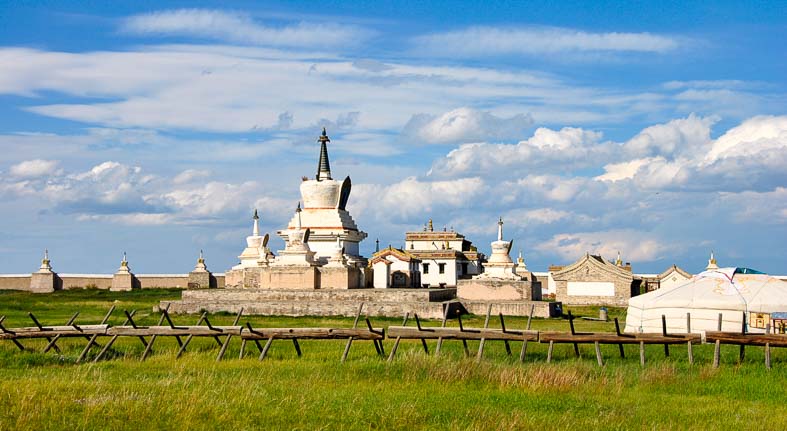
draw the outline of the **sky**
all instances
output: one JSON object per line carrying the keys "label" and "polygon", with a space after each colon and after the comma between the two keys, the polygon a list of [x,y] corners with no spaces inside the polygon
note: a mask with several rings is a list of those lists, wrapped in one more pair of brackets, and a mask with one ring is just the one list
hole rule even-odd
{"label": "sky", "polygon": [[787,274],[787,9],[783,2],[439,2],[271,1],[267,2],[44,1],[0,3],[0,273],[28,273],[36,270],[47,248],[55,271],[65,273],[113,273],[125,251],[134,273],[184,273],[190,271],[202,249],[210,270],[221,273],[237,263],[251,229],[251,213],[257,207],[274,251],[284,247],[275,232],[285,226],[299,200],[300,177],[316,174],[321,128],[327,128],[333,178],[353,178],[348,210],[368,237],[360,246],[364,256],[373,254],[376,238],[382,246],[403,247],[405,231],[421,230],[430,217],[437,229],[456,229],[487,254],[502,216],[505,234],[533,272],[575,261],[587,252],[614,259],[618,251],[637,273],[660,273],[673,263],[693,273],[703,270],[712,249],[721,265],[749,267],[774,274]]}

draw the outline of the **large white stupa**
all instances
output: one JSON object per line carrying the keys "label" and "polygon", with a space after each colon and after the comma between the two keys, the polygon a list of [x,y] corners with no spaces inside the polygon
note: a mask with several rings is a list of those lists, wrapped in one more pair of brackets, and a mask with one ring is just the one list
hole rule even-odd
{"label": "large white stupa", "polygon": [[288,224],[287,228],[276,232],[285,242],[289,241],[289,232],[297,227],[300,219],[301,229],[308,229],[310,233],[308,243],[316,261],[326,265],[336,253],[338,243],[343,249],[349,265],[365,266],[366,261],[360,256],[359,243],[368,236],[360,230],[346,208],[351,190],[351,181],[349,176],[340,182],[332,179],[328,155],[327,144],[330,140],[324,128],[318,140],[321,145],[317,173],[314,179],[305,178],[299,187],[303,206],[301,212],[295,214]]}

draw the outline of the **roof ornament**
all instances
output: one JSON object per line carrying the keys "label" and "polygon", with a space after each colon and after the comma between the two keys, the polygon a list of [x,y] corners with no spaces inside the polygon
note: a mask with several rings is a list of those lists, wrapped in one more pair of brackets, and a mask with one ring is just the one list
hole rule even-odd
{"label": "roof ornament", "polygon": [[259,218],[258,213],[256,208],[255,207],[253,214],[253,236],[259,236]]}
{"label": "roof ornament", "polygon": [[327,148],[327,142],[331,142],[327,134],[325,127],[323,127],[322,135],[317,139],[321,146],[316,179],[317,181],[326,180],[332,180],[331,175],[328,155]]}
{"label": "roof ornament", "polygon": [[714,252],[715,251],[711,250],[710,257],[706,270],[711,270],[718,269],[717,260],[715,259]]}
{"label": "roof ornament", "polygon": [[298,202],[295,212],[297,216],[297,229],[300,230],[302,229],[302,223],[301,214],[302,210],[301,209],[300,202]]}
{"label": "roof ornament", "polygon": [[620,251],[617,252],[617,257],[615,261],[615,265],[619,267],[622,267],[623,265],[620,253]]}
{"label": "roof ornament", "polygon": [[377,238],[375,242],[376,246],[375,247],[375,253],[379,252],[380,250],[379,246],[380,244],[379,238]]}
{"label": "roof ornament", "polygon": [[498,226],[498,241],[503,241],[503,224],[502,217],[499,217]]}
{"label": "roof ornament", "polygon": [[428,231],[433,232],[434,230],[433,226],[433,222],[431,218],[428,221],[428,228],[427,226]]}

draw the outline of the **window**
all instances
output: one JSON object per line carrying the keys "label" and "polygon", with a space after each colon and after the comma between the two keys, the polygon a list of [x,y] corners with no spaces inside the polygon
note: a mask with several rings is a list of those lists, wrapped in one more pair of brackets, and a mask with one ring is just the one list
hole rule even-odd
{"label": "window", "polygon": [[438,270],[440,274],[444,274],[445,272],[445,263],[439,263],[438,266]]}
{"label": "window", "polygon": [[424,274],[428,274],[429,272],[429,265],[428,263],[424,263],[423,266],[423,272]]}
{"label": "window", "polygon": [[410,249],[413,250],[414,248],[414,243],[411,242],[410,245]]}
{"label": "window", "polygon": [[468,263],[465,262],[461,264],[461,274],[464,275],[468,274]]}

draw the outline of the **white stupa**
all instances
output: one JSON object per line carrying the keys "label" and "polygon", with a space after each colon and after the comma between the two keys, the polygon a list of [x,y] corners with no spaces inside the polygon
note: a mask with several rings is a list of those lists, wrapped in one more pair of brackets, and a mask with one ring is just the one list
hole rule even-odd
{"label": "white stupa", "polygon": [[304,178],[300,186],[300,192],[303,204],[302,211],[295,214],[288,224],[287,228],[276,232],[285,242],[289,242],[289,232],[295,228],[297,223],[302,223],[302,228],[310,231],[308,241],[310,249],[315,253],[315,259],[322,264],[326,264],[335,253],[335,246],[337,239],[343,244],[344,254],[349,264],[361,267],[365,265],[365,260],[359,254],[359,243],[367,237],[367,233],[360,231],[358,227],[346,208],[351,189],[351,181],[348,175],[342,182],[332,179],[326,144],[330,141],[324,128],[322,134],[318,139],[321,145],[317,174],[314,179]]}
{"label": "white stupa", "polygon": [[315,266],[315,252],[310,249],[309,241],[311,237],[311,230],[302,226],[301,216],[302,210],[299,203],[296,209],[294,218],[296,221],[295,226],[286,231],[287,238],[284,250],[280,250],[278,255],[274,261],[273,266],[285,266],[289,265],[302,266]]}
{"label": "white stupa", "polygon": [[499,218],[498,225],[498,235],[497,240],[491,243],[492,254],[484,265],[484,272],[476,278],[483,279],[488,278],[510,280],[520,280],[523,278],[516,273],[517,265],[511,260],[510,253],[513,241],[503,241],[503,223],[502,218]]}
{"label": "white stupa", "polygon": [[269,239],[269,235],[260,236],[259,227],[259,217],[256,208],[253,214],[253,229],[252,234],[246,238],[247,246],[239,256],[240,264],[233,267],[232,269],[237,269],[250,268],[268,265],[273,256],[267,245]]}

